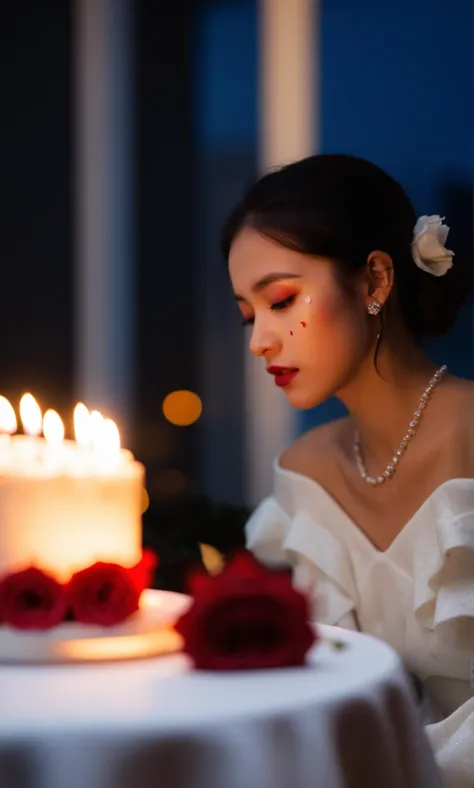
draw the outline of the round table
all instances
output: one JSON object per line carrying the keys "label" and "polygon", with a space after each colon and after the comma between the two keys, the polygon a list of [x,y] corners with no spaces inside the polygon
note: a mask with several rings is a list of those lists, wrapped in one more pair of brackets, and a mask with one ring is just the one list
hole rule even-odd
{"label": "round table", "polygon": [[[324,640],[313,648],[305,668],[237,673],[206,673],[192,670],[185,655],[107,664],[50,666],[0,666],[0,788],[373,788],[440,788],[443,784],[420,722],[412,691],[398,656],[385,644],[369,636],[321,625]],[[328,641],[337,639],[347,645],[338,650]]]}

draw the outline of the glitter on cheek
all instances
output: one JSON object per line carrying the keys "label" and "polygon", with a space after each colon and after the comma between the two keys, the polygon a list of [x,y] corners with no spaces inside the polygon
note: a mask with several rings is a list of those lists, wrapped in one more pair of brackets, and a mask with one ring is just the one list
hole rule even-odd
{"label": "glitter on cheek", "polygon": [[289,332],[292,337],[293,335],[293,331],[289,330],[291,331]]}
{"label": "glitter on cheek", "polygon": [[301,321],[300,322],[301,326],[304,328],[305,328],[307,324],[305,323],[307,322]]}
{"label": "glitter on cheek", "polygon": [[309,304],[312,303],[312,298],[310,296],[306,296],[304,300],[306,304],[307,303]]}

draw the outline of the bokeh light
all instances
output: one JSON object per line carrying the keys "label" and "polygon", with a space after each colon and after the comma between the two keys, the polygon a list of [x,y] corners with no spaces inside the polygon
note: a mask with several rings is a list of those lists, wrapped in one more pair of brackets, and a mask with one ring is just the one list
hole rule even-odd
{"label": "bokeh light", "polygon": [[198,395],[193,392],[186,390],[178,390],[167,395],[163,402],[163,413],[166,419],[171,423],[177,426],[188,426],[196,422],[201,415],[203,407],[201,400]]}
{"label": "bokeh light", "polygon": [[148,509],[150,504],[150,500],[149,495],[146,489],[144,488],[142,489],[141,512],[143,515]]}

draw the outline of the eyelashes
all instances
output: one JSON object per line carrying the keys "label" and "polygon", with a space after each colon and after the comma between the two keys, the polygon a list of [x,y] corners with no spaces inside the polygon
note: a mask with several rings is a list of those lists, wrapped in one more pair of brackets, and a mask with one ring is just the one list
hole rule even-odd
{"label": "eyelashes", "polygon": [[271,305],[270,310],[273,311],[279,311],[283,310],[289,306],[294,302],[296,295],[291,295],[281,301],[275,303]]}
{"label": "eyelashes", "polygon": [[[293,294],[282,300],[274,303],[270,307],[270,311],[283,311],[294,303],[296,297],[297,296]],[[247,318],[242,321],[242,326],[248,326],[254,324],[254,319],[252,316],[251,318]]]}

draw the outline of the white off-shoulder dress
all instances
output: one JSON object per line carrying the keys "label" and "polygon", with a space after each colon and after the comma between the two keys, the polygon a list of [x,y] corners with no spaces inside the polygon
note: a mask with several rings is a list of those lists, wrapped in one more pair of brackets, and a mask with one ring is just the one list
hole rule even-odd
{"label": "white off-shoulder dress", "polygon": [[314,621],[363,631],[386,641],[400,654],[408,669],[422,680],[430,708],[426,729],[449,788],[474,788],[474,479],[451,479],[435,490],[405,526],[385,552],[379,552],[326,490],[312,479],[282,468],[276,460],[274,494],[259,505],[247,523],[247,547],[266,565],[291,565],[294,585],[307,593],[313,601]]}

